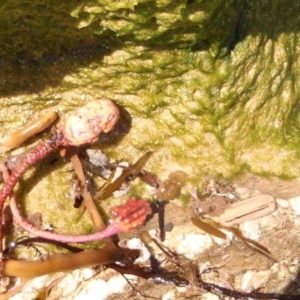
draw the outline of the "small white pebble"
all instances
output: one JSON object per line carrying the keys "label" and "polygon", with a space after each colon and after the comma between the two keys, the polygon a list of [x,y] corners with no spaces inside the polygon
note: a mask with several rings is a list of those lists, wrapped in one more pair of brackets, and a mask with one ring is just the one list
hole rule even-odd
{"label": "small white pebble", "polygon": [[113,294],[114,293],[119,293],[123,291],[127,283],[126,279],[120,274],[118,274],[116,275],[111,277],[107,282]]}
{"label": "small white pebble", "polygon": [[290,203],[291,208],[294,212],[296,215],[300,215],[300,196],[297,197],[293,198],[292,198],[287,201]]}
{"label": "small white pebble", "polygon": [[182,254],[186,257],[190,259],[192,259],[198,254],[209,248],[212,244],[212,240],[211,239],[208,235],[194,234],[189,234],[182,237],[182,241],[180,243],[177,248],[177,253]]}
{"label": "small white pebble", "polygon": [[187,287],[176,287],[176,290],[180,293],[186,293],[187,291]]}
{"label": "small white pebble", "polygon": [[271,270],[267,270],[265,271],[261,271],[257,272],[251,271],[247,271],[243,276],[241,288],[242,288],[242,291],[249,291],[257,289],[264,285],[270,276],[271,274]]}
{"label": "small white pebble", "polygon": [[277,198],[276,197],[276,201],[277,205],[281,207],[282,208],[289,208],[290,204],[289,201],[283,199]]}
{"label": "small white pebble", "polygon": [[80,291],[73,299],[74,300],[83,300],[92,299],[103,300],[107,298],[111,293],[112,295],[112,291],[110,287],[107,282],[101,279],[96,279],[94,280],[93,280]]}
{"label": "small white pebble", "polygon": [[132,238],[126,242],[126,247],[130,249],[136,249],[140,251],[140,255],[135,261],[135,263],[141,263],[146,261],[150,258],[150,254],[148,250],[145,246],[143,242],[140,239],[136,238]]}
{"label": "small white pebble", "polygon": [[174,300],[176,299],[175,294],[175,292],[173,291],[168,291],[167,293],[163,295],[162,300]]}
{"label": "small white pebble", "polygon": [[86,152],[89,158],[89,162],[95,166],[100,167],[100,166],[104,168],[109,162],[109,158],[99,150],[97,149],[87,149]]}
{"label": "small white pebble", "polygon": [[219,296],[215,295],[211,293],[204,293],[201,297],[202,300],[218,300],[220,299]]}
{"label": "small white pebble", "polygon": [[[179,226],[174,227],[174,229],[170,232],[166,232],[166,240],[162,243],[172,251],[175,251],[176,253],[184,255],[187,259],[192,259],[200,253],[212,246],[213,242],[212,238],[209,234],[203,233],[203,231],[199,229],[191,223],[187,223],[187,224]],[[153,232],[149,233],[152,234]]]}
{"label": "small white pebble", "polygon": [[241,224],[240,224],[239,228],[242,232],[245,237],[254,240],[258,240],[261,234],[260,226],[259,225],[256,219],[251,221],[248,221]]}
{"label": "small white pebble", "polygon": [[44,276],[42,276],[35,278],[27,283],[21,291],[21,292],[17,294],[10,298],[10,299],[15,300],[32,299],[36,299],[36,296],[37,298],[39,294],[41,289],[43,289],[46,285],[49,278],[48,274]]}
{"label": "small white pebble", "polygon": [[81,282],[86,280],[93,276],[95,273],[94,269],[89,268],[85,268],[83,269],[79,269],[75,270],[70,273],[62,280],[60,284],[59,284],[63,291],[62,295],[60,296],[66,296],[74,291],[80,283]]}
{"label": "small white pebble", "polygon": [[206,234],[199,234],[192,233],[188,234],[179,234],[176,239],[171,239],[170,241],[166,241],[165,244],[171,249],[177,253],[180,254],[184,255],[186,258],[191,259],[195,258],[195,256],[212,246],[213,242],[210,236]]}
{"label": "small white pebble", "polygon": [[155,229],[150,229],[149,231],[149,235],[153,238],[157,238],[157,230]]}

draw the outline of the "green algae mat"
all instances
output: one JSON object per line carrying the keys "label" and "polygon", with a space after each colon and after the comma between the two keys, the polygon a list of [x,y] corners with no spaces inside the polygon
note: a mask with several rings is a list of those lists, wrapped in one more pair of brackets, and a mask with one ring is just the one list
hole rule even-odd
{"label": "green algae mat", "polygon": [[[105,144],[104,151],[115,160],[123,159],[133,162],[150,149],[155,151],[146,167],[165,179],[170,171],[183,170],[189,175],[190,185],[200,186],[206,178],[229,177],[248,172],[285,178],[299,177],[300,173],[299,127],[300,47],[299,20],[300,6],[298,1],[210,1],[172,1],[168,0],[102,1],[15,0],[0,2],[0,98],[1,136],[12,132],[42,112],[54,110],[62,115],[94,98],[111,98],[128,112],[131,118],[131,129],[118,142]],[[32,193],[31,198],[55,199],[58,209],[63,210],[63,205],[56,200],[67,193],[69,188],[68,167],[40,165],[35,171],[38,176],[30,177],[21,190]],[[40,210],[54,203],[40,202]],[[63,185],[62,192],[52,186]],[[53,223],[62,221],[60,215]],[[32,210],[37,207],[32,201]]]}

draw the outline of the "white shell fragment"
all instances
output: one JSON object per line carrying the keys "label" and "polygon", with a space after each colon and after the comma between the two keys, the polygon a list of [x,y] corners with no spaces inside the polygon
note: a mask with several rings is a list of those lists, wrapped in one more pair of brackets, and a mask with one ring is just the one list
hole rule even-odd
{"label": "white shell fragment", "polygon": [[219,221],[222,225],[227,226],[232,226],[244,222],[256,219],[270,214],[274,212],[276,208],[276,201],[270,194],[264,194],[259,196],[254,197],[235,203],[229,208],[224,211],[219,217]]}

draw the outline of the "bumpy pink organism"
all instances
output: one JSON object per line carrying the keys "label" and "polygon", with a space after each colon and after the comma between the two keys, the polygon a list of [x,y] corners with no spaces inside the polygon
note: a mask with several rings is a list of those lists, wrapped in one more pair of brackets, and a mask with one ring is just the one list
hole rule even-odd
{"label": "bumpy pink organism", "polygon": [[111,209],[112,219],[110,224],[102,231],[91,234],[83,235],[71,235],[59,234],[54,232],[42,230],[36,227],[26,220],[23,217],[18,207],[15,193],[12,192],[10,206],[15,221],[24,229],[40,237],[56,241],[68,243],[68,242],[75,243],[79,243],[95,241],[110,237],[121,232],[128,232],[133,231],[143,225],[147,217],[152,211],[148,202],[145,199],[137,200],[133,197],[128,200],[125,204],[116,206]]}
{"label": "bumpy pink organism", "polygon": [[132,196],[125,204],[112,207],[110,211],[113,218],[113,222],[119,227],[122,232],[128,232],[133,231],[141,227],[145,221],[147,215],[151,214],[151,209],[149,203],[144,200],[135,201],[137,200]]}
{"label": "bumpy pink organism", "polygon": [[[6,166],[2,164],[0,166],[0,171],[2,171],[5,182],[4,186],[0,191],[0,218],[2,215],[3,203],[9,195],[11,199],[10,204],[12,213],[16,222],[26,230],[38,236],[57,241],[79,243],[98,240],[109,237],[120,232],[125,232],[132,231],[142,226],[147,216],[152,213],[149,203],[145,200],[137,200],[133,197],[128,200],[125,204],[116,206],[111,209],[112,219],[111,223],[103,231],[85,235],[65,235],[43,230],[35,227],[23,217],[18,207],[16,196],[13,190],[15,185],[28,168],[41,160],[50,153],[63,147],[74,146],[79,146],[96,142],[102,132],[106,133],[112,130],[119,119],[119,111],[116,105],[110,100],[98,100],[89,103],[85,106],[74,112],[70,115],[62,126],[57,130],[56,134],[51,136],[40,144],[23,158],[15,168],[10,175]],[[0,229],[0,241],[2,233]],[[0,254],[2,249],[0,244]]]}
{"label": "bumpy pink organism", "polygon": [[[63,124],[55,133],[35,147],[34,149],[27,153],[24,157],[13,170],[11,174],[6,176],[5,183],[0,191],[0,256],[2,253],[2,240],[3,236],[2,227],[2,215],[4,203],[8,196],[14,197],[14,187],[25,172],[32,166],[46,157],[47,155],[64,147],[75,146],[80,146],[96,142],[102,132],[106,133],[112,130],[119,119],[119,110],[115,104],[110,100],[100,99],[91,102],[71,114]],[[0,257],[0,270],[2,262]]]}
{"label": "bumpy pink organism", "polygon": [[85,144],[93,144],[98,140],[99,136],[102,132],[106,133],[112,130],[119,119],[119,110],[113,102],[109,100],[102,100],[100,101],[96,101],[90,102],[86,105],[69,116],[62,127],[63,134],[69,145],[75,146],[79,146]]}

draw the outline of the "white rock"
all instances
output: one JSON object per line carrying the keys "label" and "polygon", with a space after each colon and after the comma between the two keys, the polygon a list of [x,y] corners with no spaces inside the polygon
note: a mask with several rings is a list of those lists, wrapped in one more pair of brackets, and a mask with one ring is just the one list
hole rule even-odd
{"label": "white rock", "polygon": [[218,300],[221,298],[219,297],[218,296],[211,293],[205,293],[201,296],[201,300]]}
{"label": "white rock", "polygon": [[49,276],[47,275],[43,276],[42,276],[35,278],[27,283],[24,287],[21,292],[17,294],[10,298],[12,300],[17,300],[32,299],[36,299],[36,296],[37,298],[39,294],[41,289],[43,289],[47,283]]}
{"label": "white rock", "polygon": [[136,264],[141,263],[146,261],[150,258],[150,254],[148,250],[140,239],[136,238],[129,239],[131,240],[126,241],[126,247],[130,249],[136,249],[140,251],[140,256],[135,261]]}
{"label": "white rock", "polygon": [[83,288],[73,299],[74,300],[86,300],[93,299],[102,300],[106,299],[109,295],[113,293],[108,283],[105,281],[101,279],[96,279],[91,281],[90,282],[90,283]]}
{"label": "white rock", "polygon": [[195,258],[196,255],[202,252],[212,246],[213,241],[210,235],[206,234],[191,223],[189,223],[184,225],[175,227],[171,232],[166,232],[166,239],[164,243],[165,246],[169,247],[170,250],[183,255],[188,258],[191,259]]}
{"label": "white rock", "polygon": [[296,215],[300,215],[300,196],[296,197],[295,197],[288,200],[288,202],[289,202],[292,209]]}
{"label": "white rock", "polygon": [[252,271],[248,271],[243,275],[242,284],[241,289],[242,287],[242,291],[249,291],[257,289],[264,285],[270,276],[271,274],[271,270],[265,270],[267,271],[262,271],[256,272]]}
{"label": "white rock", "polygon": [[162,300],[174,300],[176,299],[175,294],[175,292],[173,291],[168,291],[164,296],[163,294]]}
{"label": "white rock", "polygon": [[118,274],[110,278],[107,282],[109,286],[111,291],[114,293],[119,293],[123,291],[127,283],[126,279],[120,274]]}
{"label": "white rock", "polygon": [[240,224],[240,226],[239,227],[245,237],[254,240],[258,240],[261,234],[261,232],[259,224],[257,220],[251,220],[253,221],[248,221],[244,223]]}
{"label": "white rock", "polygon": [[279,207],[287,209],[287,207],[288,209],[290,205],[289,201],[283,199],[277,198],[276,197],[276,202]]}
{"label": "white rock", "polygon": [[79,269],[75,270],[66,276],[59,284],[63,291],[61,296],[66,296],[72,292],[76,290],[77,286],[82,282],[93,276],[96,272],[90,268],[86,268],[84,269]]}

